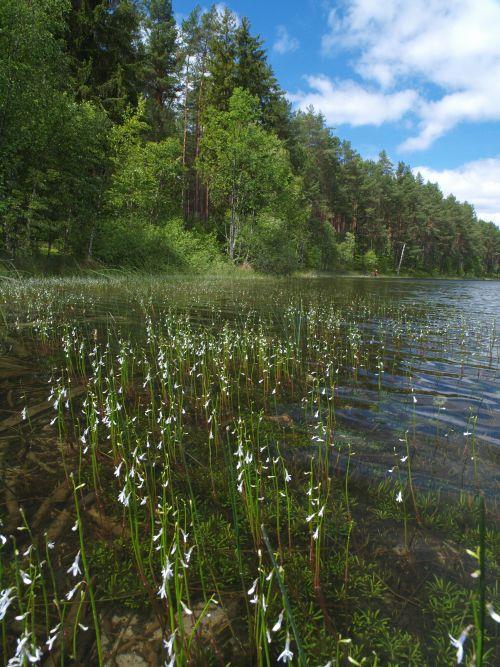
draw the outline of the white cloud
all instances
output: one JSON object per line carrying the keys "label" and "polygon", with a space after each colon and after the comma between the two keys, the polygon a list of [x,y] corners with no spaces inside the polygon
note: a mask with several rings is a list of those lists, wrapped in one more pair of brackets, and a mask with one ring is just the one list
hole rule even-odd
{"label": "white cloud", "polygon": [[368,89],[350,80],[345,80],[334,82],[324,75],[305,77],[311,90],[307,92],[299,92],[289,96],[290,100],[303,110],[310,106],[322,112],[328,123],[335,125],[347,123],[354,126],[371,124],[380,125],[385,122],[399,120],[415,103],[418,95],[412,90],[405,90],[393,93],[388,93]]}
{"label": "white cloud", "polygon": [[420,166],[413,169],[414,174],[420,172],[424,179],[438,183],[445,195],[454,194],[460,201],[467,201],[475,206],[478,217],[488,221],[493,221],[500,227],[500,157],[483,159],[467,163],[456,169],[437,170],[424,166]]}
{"label": "white cloud", "polygon": [[[340,50],[348,50],[352,56],[351,64],[367,91],[373,95],[373,86],[377,87],[379,94],[389,95],[390,99],[409,88],[418,90],[419,100],[412,109],[417,121],[417,134],[407,139],[400,147],[404,150],[426,149],[438,138],[461,122],[500,121],[500,2],[496,0],[364,0],[343,0],[329,13],[328,22],[329,29],[322,39],[322,52],[327,55],[337,55]],[[335,85],[342,88],[344,84],[340,82]],[[327,99],[318,102],[329,104]]]}
{"label": "white cloud", "polygon": [[300,44],[298,39],[290,35],[286,27],[280,24],[277,28],[277,39],[273,45],[273,50],[280,54],[284,54],[289,53],[295,51],[299,48]]}

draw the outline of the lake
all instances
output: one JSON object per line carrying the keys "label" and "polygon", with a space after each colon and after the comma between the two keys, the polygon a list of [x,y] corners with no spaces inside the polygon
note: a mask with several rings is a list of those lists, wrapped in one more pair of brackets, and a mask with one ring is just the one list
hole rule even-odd
{"label": "lake", "polygon": [[[494,492],[500,480],[500,346],[496,321],[500,311],[500,285],[496,282],[445,280],[328,277],[288,279],[215,279],[69,280],[27,281],[19,285],[4,284],[0,296],[6,322],[16,324],[12,338],[25,337],[27,328],[57,327],[61,325],[98,329],[104,334],[110,327],[138,337],[144,334],[144,319],[146,312],[160,319],[164,311],[174,308],[188,314],[192,323],[220,327],[227,321],[236,326],[250,318],[262,320],[279,336],[289,335],[290,319],[300,322],[304,344],[317,347],[330,319],[334,328],[324,339],[339,376],[334,387],[339,442],[355,440],[359,468],[366,471],[363,462],[369,463],[374,474],[385,476],[402,449],[401,440],[409,433],[415,470],[422,485],[459,489],[481,488],[486,492]],[[8,388],[23,392],[29,404],[31,389],[39,400],[40,385],[47,381],[36,367],[36,358],[29,361],[36,372],[16,378],[12,366],[17,349],[4,342],[4,365],[0,359],[0,376],[9,374]],[[306,332],[313,322],[314,336],[308,341]],[[293,410],[293,406],[277,405],[278,412]]]}
{"label": "lake", "polygon": [[23,650],[26,660],[50,656],[54,664],[130,665],[187,664],[267,665],[292,652],[298,664],[453,665],[460,636],[470,665],[483,637],[492,666],[500,646],[494,610],[500,610],[498,504],[500,473],[500,345],[495,321],[500,310],[500,290],[497,282],[340,277],[266,278],[236,276],[176,278],[97,274],[93,277],[3,280],[0,285],[0,638],[4,656]]}

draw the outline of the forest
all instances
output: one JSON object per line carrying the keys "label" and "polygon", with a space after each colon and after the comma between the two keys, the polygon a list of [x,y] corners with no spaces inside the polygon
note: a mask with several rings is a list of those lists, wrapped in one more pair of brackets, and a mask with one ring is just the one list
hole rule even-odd
{"label": "forest", "polygon": [[318,110],[294,111],[271,68],[262,39],[253,33],[250,23],[218,5],[208,10],[195,7],[179,26],[170,0],[2,0],[0,7],[0,260],[18,267],[49,261],[163,272],[217,272],[235,265],[266,273],[361,271],[421,275],[498,276],[500,265],[500,230],[492,223],[478,219],[472,205],[444,195],[436,184],[426,182],[403,161],[393,165],[384,151],[376,161],[362,158],[347,141],[340,140]]}

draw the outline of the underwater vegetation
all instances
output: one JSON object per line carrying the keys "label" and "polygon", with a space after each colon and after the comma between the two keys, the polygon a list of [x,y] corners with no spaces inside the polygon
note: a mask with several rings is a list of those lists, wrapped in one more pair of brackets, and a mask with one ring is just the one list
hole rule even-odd
{"label": "underwater vegetation", "polygon": [[495,665],[499,657],[500,537],[498,530],[498,414],[494,391],[498,376],[499,345],[493,318],[465,312],[441,301],[431,307],[385,290],[378,294],[338,281],[333,289],[275,280],[164,280],[156,278],[98,276],[91,279],[8,280],[0,285],[0,641],[2,665],[271,665]]}

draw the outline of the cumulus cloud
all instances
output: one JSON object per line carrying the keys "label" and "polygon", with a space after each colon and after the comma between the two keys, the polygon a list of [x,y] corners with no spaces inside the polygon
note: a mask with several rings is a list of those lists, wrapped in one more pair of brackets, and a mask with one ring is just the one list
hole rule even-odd
{"label": "cumulus cloud", "polygon": [[436,170],[425,166],[420,166],[413,169],[415,174],[420,172],[424,179],[438,183],[445,195],[454,194],[460,201],[467,201],[475,206],[478,217],[495,223],[500,227],[500,157],[483,159],[467,163],[460,167],[455,169]]}
{"label": "cumulus cloud", "polygon": [[[405,150],[427,149],[435,140],[460,123],[500,120],[500,2],[496,0],[386,0],[343,0],[328,15],[328,32],[322,37],[322,50],[325,55],[337,55],[341,51],[349,50],[351,57],[351,65],[365,88],[373,94],[375,85],[380,95],[388,95],[390,100],[399,92],[407,92],[409,88],[418,91],[418,101],[412,110],[417,125],[417,134],[408,138],[400,147]],[[317,101],[328,107],[330,99],[326,97]]]}
{"label": "cumulus cloud", "polygon": [[380,125],[385,122],[398,120],[410,109],[418,97],[414,90],[405,90],[393,93],[387,93],[366,88],[350,80],[343,80],[335,82],[323,75],[305,77],[309,87],[310,92],[300,92],[289,96],[290,100],[303,110],[310,106],[321,111],[329,124],[342,124],[347,123],[353,126],[368,125]]}
{"label": "cumulus cloud", "polygon": [[283,54],[289,53],[295,51],[299,48],[300,44],[298,39],[290,35],[286,27],[280,24],[277,28],[277,39],[273,45],[273,49],[276,53]]}

